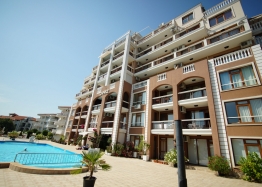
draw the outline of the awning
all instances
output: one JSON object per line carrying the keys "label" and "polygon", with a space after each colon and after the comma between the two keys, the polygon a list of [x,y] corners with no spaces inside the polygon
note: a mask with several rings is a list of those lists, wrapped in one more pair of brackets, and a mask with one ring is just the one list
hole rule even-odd
{"label": "awning", "polygon": [[79,135],[81,135],[85,136],[85,135],[93,133],[94,132],[85,131],[87,132],[80,132]]}

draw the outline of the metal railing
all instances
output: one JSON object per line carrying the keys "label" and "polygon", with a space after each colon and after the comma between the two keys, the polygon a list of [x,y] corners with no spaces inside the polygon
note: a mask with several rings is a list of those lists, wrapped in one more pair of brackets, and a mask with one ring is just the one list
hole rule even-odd
{"label": "metal railing", "polygon": [[214,13],[222,9],[222,8],[235,1],[236,0],[226,0],[218,4],[207,10],[203,13],[205,17]]}
{"label": "metal railing", "polygon": [[94,105],[92,108],[92,110],[99,110],[101,106],[101,104],[97,104],[99,105]]}
{"label": "metal railing", "polygon": [[147,81],[143,81],[135,84],[133,84],[133,90],[141,88],[147,86]]}
{"label": "metal railing", "polygon": [[105,108],[114,107],[116,106],[116,99],[115,101],[107,102],[105,104]]}
{"label": "metal railing", "polygon": [[112,128],[113,126],[114,121],[103,121],[101,125],[101,128]]}
{"label": "metal railing", "polygon": [[206,92],[206,88],[204,88],[206,87],[192,90],[185,91],[183,92],[179,92],[178,94],[179,96],[179,100],[190,99],[202,97],[207,96]]}
{"label": "metal railing", "polygon": [[57,153],[17,153],[15,157],[14,162],[19,162],[19,163],[24,165],[39,164],[61,164],[80,163],[82,159],[82,158],[80,154],[75,154]]}
{"label": "metal railing", "polygon": [[174,124],[173,120],[169,120],[165,121],[152,121],[152,129],[174,129]]}
{"label": "metal railing", "polygon": [[181,120],[183,130],[184,129],[209,129],[211,128],[210,119],[211,118],[201,118],[199,119],[185,119]]}
{"label": "metal railing", "polygon": [[162,96],[153,98],[153,105],[157,104],[166,103],[172,102],[173,100],[172,101],[173,94],[168,94],[170,95],[166,95]]}

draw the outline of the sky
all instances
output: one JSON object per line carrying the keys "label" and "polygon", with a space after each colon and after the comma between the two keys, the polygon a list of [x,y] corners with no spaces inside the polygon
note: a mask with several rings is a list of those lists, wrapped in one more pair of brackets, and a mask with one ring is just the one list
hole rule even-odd
{"label": "sky", "polygon": [[[81,89],[84,82],[84,78],[90,75],[93,67],[97,65],[99,61],[98,57],[104,49],[114,41],[130,30],[137,32],[143,30],[140,34],[145,35],[154,30],[163,22],[167,22],[178,16],[199,3],[202,3],[206,10],[221,2],[221,0],[188,0],[186,1],[170,0],[74,0],[0,0],[0,115],[7,115],[10,113],[16,113],[20,115],[35,117],[40,113],[59,113],[58,106],[70,106],[78,101],[74,97]],[[245,14],[249,17],[262,13],[262,0],[241,0]]]}

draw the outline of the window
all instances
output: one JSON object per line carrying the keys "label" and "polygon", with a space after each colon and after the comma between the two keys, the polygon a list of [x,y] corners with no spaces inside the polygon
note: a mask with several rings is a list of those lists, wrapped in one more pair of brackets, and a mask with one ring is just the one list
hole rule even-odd
{"label": "window", "polygon": [[257,84],[253,69],[251,65],[225,72],[219,73],[220,80],[221,84],[221,89],[224,90],[228,90],[236,88],[248,86],[257,85]]}
{"label": "window", "polygon": [[240,162],[241,157],[245,157],[251,152],[256,152],[261,158],[262,156],[262,140],[254,139],[233,139],[231,140],[232,144],[233,153],[234,157],[235,165],[238,165],[239,160]]}
{"label": "window", "polygon": [[184,24],[192,20],[193,20],[193,13],[191,13],[186,16],[182,18],[182,23]]}
{"label": "window", "polygon": [[213,38],[210,39],[210,43],[214,43],[224,39],[226,38],[234,35],[240,33],[240,28],[236,28],[236,29],[230,31],[222,34]]}
{"label": "window", "polygon": [[228,19],[232,18],[233,15],[232,14],[231,8],[229,11],[228,9],[225,13],[224,11],[223,13],[216,16],[210,19],[209,20],[210,27],[214,26]]}
{"label": "window", "polygon": [[131,126],[134,127],[144,127],[145,117],[145,113],[134,113],[132,116],[132,121]]}
{"label": "window", "polygon": [[130,135],[130,142],[131,140],[134,144],[134,146],[138,146],[140,142],[140,136],[138,136]]}
{"label": "window", "polygon": [[134,100],[133,105],[142,104],[146,104],[146,92],[140,92],[142,93],[134,94]]}
{"label": "window", "polygon": [[262,122],[262,99],[253,99],[251,100],[247,100],[230,102],[226,102],[225,105],[226,112],[228,124],[241,123],[257,123]]}

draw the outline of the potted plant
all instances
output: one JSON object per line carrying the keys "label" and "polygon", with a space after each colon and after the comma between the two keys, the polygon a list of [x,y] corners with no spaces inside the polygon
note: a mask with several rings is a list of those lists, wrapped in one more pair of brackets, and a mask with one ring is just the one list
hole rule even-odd
{"label": "potted plant", "polygon": [[10,139],[15,140],[15,137],[16,139],[19,135],[20,134],[16,131],[11,131],[13,132],[8,132],[8,137],[10,137]]}
{"label": "potted plant", "polygon": [[111,156],[112,152],[112,147],[111,146],[107,146],[106,149],[108,157],[109,156]]}
{"label": "potted plant", "polygon": [[149,150],[150,146],[151,145],[145,142],[143,144],[143,156],[142,156],[144,161],[148,161],[149,159],[149,155],[147,155],[147,151]]}
{"label": "potted plant", "polygon": [[[169,151],[165,154],[164,158],[164,162],[165,161],[167,162],[169,166],[176,167],[177,167],[177,151],[174,149],[173,149]],[[185,162],[188,162],[189,161],[185,156],[184,158]]]}
{"label": "potted plant", "polygon": [[83,159],[82,162],[84,164],[89,168],[89,172],[90,172],[89,176],[87,176],[83,177],[83,187],[93,187],[95,183],[96,179],[96,177],[93,177],[93,173],[96,167],[99,166],[103,169],[101,170],[107,171],[111,169],[111,166],[102,161],[101,158],[102,157],[104,153],[95,151],[89,152],[87,152],[83,151],[82,154]]}
{"label": "potted plant", "polygon": [[230,171],[230,167],[228,161],[226,160],[227,159],[221,156],[216,156],[218,155],[210,157],[207,159],[209,160],[208,164],[208,168],[214,171],[217,171],[219,176],[224,176],[228,175]]}

